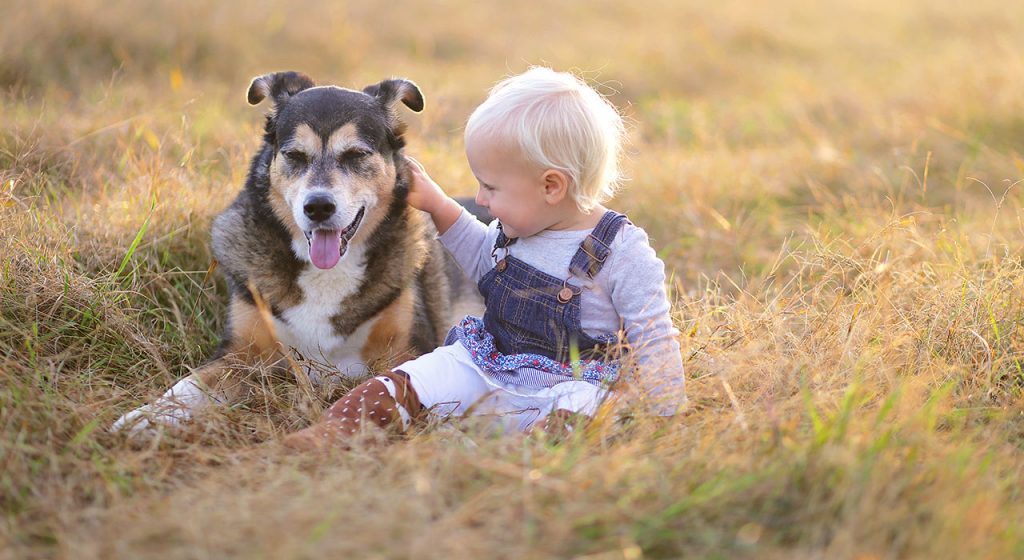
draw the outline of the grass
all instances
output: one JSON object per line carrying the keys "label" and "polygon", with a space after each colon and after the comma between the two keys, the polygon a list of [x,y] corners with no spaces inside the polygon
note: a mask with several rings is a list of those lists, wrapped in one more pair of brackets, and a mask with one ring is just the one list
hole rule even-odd
{"label": "grass", "polygon": [[[0,28],[0,558],[376,557],[787,558],[1024,558],[1024,291],[1023,96],[1024,9],[1004,2],[728,2],[551,2],[543,8],[487,2],[249,4],[14,1]],[[410,115],[410,150],[456,195],[474,188],[462,155],[461,124],[491,83],[531,62],[580,71],[612,98],[631,120],[630,183],[615,205],[646,229],[668,267],[692,408],[676,422],[602,420],[564,444],[489,435],[475,426],[429,428],[399,442],[327,458],[291,455],[276,445],[280,436],[316,418],[331,396],[277,381],[237,407],[215,410],[186,430],[139,447],[105,430],[120,414],[161,392],[214,350],[223,324],[225,288],[210,269],[209,222],[236,194],[258,140],[264,108],[250,109],[242,98],[252,76],[283,68],[301,69],[320,81],[359,87],[396,74],[417,80],[428,98],[424,114]]]}

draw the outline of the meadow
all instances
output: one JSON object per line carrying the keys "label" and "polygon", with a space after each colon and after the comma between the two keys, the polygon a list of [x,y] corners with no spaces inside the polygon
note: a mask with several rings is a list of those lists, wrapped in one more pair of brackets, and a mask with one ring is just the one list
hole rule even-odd
{"label": "meadow", "polygon": [[[133,2],[6,0],[0,19],[0,558],[627,558],[1024,558],[1024,185],[1024,4],[986,0],[707,2],[686,0],[509,2],[441,0],[429,2]],[[400,440],[325,457],[290,453],[279,438],[317,418],[331,395],[303,393],[295,383],[269,383],[250,400],[140,445],[106,429],[119,415],[152,398],[205,359],[218,343],[227,297],[208,248],[210,221],[240,190],[268,109],[244,102],[250,79],[267,72],[294,68],[321,82],[359,88],[393,75],[414,79],[427,97],[423,114],[405,113],[410,151],[454,194],[474,194],[475,184],[463,156],[461,126],[494,82],[535,63],[578,72],[608,96],[630,121],[626,187],[613,205],[646,229],[667,267],[692,407],[673,422],[603,417],[565,443],[490,435],[472,425],[429,427]]]}

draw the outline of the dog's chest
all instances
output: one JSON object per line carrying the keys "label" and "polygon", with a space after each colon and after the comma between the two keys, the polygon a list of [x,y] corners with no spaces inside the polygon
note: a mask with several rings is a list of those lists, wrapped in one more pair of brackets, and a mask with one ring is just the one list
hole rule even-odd
{"label": "dog's chest", "polygon": [[347,336],[339,335],[332,323],[331,318],[345,311],[341,303],[358,291],[365,277],[365,261],[362,247],[351,247],[335,267],[325,270],[309,267],[299,275],[297,283],[304,293],[300,304],[284,310],[279,318],[275,318],[275,326],[279,340],[287,347],[294,348],[307,358],[332,364],[339,368],[342,374],[362,375],[364,368],[357,366],[362,362],[360,354],[369,332],[369,324],[362,325]]}

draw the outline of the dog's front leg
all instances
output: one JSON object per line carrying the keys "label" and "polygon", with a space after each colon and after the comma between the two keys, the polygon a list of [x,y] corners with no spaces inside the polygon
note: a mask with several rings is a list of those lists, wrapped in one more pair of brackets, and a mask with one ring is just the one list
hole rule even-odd
{"label": "dog's front leg", "polygon": [[193,374],[179,381],[155,401],[124,414],[112,426],[112,431],[120,431],[127,428],[133,436],[159,425],[176,426],[191,418],[195,412],[213,403],[218,403],[222,401],[207,387],[202,384],[197,376]]}
{"label": "dog's front leg", "polygon": [[238,401],[245,396],[251,385],[247,382],[250,375],[259,364],[272,364],[280,359],[279,346],[271,328],[253,305],[238,297],[233,297],[229,307],[229,328],[226,347],[227,354],[210,362],[178,382],[152,403],[145,405],[123,415],[111,426],[112,431],[128,430],[134,436],[150,430],[159,425],[176,426],[192,418],[196,412],[213,404],[230,404]]}

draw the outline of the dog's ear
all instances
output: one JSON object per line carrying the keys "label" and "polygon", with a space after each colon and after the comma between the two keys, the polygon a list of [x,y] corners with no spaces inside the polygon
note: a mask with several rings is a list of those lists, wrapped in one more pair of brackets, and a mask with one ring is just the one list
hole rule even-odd
{"label": "dog's ear", "polygon": [[276,106],[280,106],[292,96],[315,85],[311,78],[302,73],[292,71],[271,73],[254,78],[247,92],[247,100],[252,105],[257,105],[268,96],[272,98]]}
{"label": "dog's ear", "polygon": [[395,104],[399,101],[414,112],[421,112],[424,108],[424,98],[420,89],[414,82],[406,79],[396,78],[383,81],[377,84],[367,86],[363,91],[378,100],[387,110],[393,110]]}

